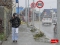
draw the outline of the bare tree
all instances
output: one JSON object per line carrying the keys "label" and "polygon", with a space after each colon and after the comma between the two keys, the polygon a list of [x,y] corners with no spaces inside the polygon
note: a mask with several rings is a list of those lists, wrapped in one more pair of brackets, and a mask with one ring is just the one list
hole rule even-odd
{"label": "bare tree", "polygon": [[0,6],[6,6],[7,8],[11,8],[12,6],[12,0],[0,0]]}

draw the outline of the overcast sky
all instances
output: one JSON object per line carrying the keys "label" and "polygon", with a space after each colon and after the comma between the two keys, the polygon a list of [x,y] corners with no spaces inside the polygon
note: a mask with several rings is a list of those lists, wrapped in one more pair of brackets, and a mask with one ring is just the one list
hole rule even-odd
{"label": "overcast sky", "polygon": [[[41,0],[44,2],[44,6],[45,7],[41,8],[41,10],[46,9],[57,8],[57,0]],[[27,0],[19,0],[19,6],[25,7],[25,1]],[[33,1],[33,0],[29,0],[29,6]],[[35,3],[39,0],[34,0],[35,2]],[[36,6],[36,10],[40,10],[37,8]],[[28,4],[28,0],[27,1],[26,3]]]}

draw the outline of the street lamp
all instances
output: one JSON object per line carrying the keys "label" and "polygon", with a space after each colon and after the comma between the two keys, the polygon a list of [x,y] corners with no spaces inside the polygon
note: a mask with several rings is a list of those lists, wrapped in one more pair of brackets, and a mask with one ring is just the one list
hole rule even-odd
{"label": "street lamp", "polygon": [[29,0],[28,1],[28,17],[27,15],[28,19],[27,17],[28,21],[28,25],[29,23]]}
{"label": "street lamp", "polygon": [[18,1],[18,15],[19,13],[19,0]]}
{"label": "street lamp", "polygon": [[27,0],[25,0],[25,8],[26,10],[25,11],[26,21],[28,24],[28,21],[27,16],[28,18],[27,13]]}
{"label": "street lamp", "polygon": [[[34,25],[34,7],[33,9],[33,27]],[[34,3],[34,0],[33,1]]]}

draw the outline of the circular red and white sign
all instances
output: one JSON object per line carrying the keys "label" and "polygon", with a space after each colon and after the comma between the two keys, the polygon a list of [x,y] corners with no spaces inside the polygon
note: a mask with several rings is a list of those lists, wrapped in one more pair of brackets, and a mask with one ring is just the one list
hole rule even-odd
{"label": "circular red and white sign", "polygon": [[38,1],[37,0],[36,5],[38,8],[42,8],[44,5],[43,1]]}
{"label": "circular red and white sign", "polygon": [[32,4],[31,2],[31,8],[35,8],[36,6],[37,5],[33,2]]}

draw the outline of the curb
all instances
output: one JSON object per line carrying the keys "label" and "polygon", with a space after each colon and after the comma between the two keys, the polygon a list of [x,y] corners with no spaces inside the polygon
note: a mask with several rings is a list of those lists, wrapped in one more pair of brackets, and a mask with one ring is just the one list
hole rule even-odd
{"label": "curb", "polygon": [[[45,39],[41,39],[40,42],[50,43],[50,40]],[[39,33],[39,29],[38,29],[34,26],[35,29],[37,29],[37,32],[35,33]]]}

